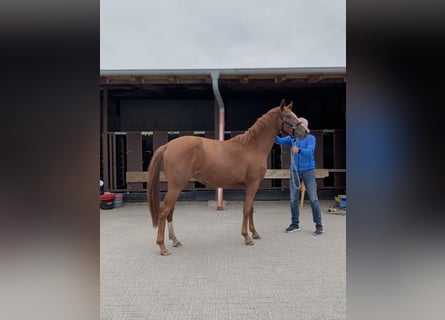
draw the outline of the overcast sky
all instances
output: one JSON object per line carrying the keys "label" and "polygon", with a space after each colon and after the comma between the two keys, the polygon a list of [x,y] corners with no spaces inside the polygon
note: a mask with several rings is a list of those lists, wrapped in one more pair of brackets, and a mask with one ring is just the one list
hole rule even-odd
{"label": "overcast sky", "polygon": [[346,67],[346,0],[106,0],[100,1],[101,54],[100,69],[153,69],[252,68],[288,67]]}

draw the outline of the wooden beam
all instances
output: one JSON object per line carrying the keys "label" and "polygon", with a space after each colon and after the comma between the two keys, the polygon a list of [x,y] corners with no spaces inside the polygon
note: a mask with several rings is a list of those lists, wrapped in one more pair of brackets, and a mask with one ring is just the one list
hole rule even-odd
{"label": "wooden beam", "polygon": [[324,75],[313,75],[308,78],[308,82],[311,83],[316,83],[322,80],[323,78],[324,80]]}
{"label": "wooden beam", "polygon": [[[267,169],[264,179],[289,179],[290,175],[290,169]],[[126,179],[127,183],[142,182],[147,182],[147,171],[126,171]],[[324,178],[329,176],[330,169],[315,169],[316,174],[316,178]],[[161,171],[160,176],[160,182],[166,182],[167,180],[163,171]],[[199,181],[193,178],[192,177],[189,181]]]}
{"label": "wooden beam", "polygon": [[282,83],[288,79],[287,75],[283,75],[285,76],[279,76],[275,77],[275,83]]}
{"label": "wooden beam", "polygon": [[[151,75],[129,76],[100,76],[100,84],[135,84],[142,83],[140,84],[171,83],[211,83],[211,78],[207,75],[182,75],[178,74],[174,75],[164,74],[162,75]],[[342,79],[345,81],[346,73],[339,73],[337,74],[234,74],[230,75],[224,74],[220,75],[220,80],[238,80],[242,83],[247,83],[251,80],[270,80],[279,83],[289,79],[306,79],[311,83],[315,83],[325,79]]]}
{"label": "wooden beam", "polygon": [[308,77],[308,82],[311,83],[316,83],[322,81],[320,80],[329,79],[343,79],[345,82],[345,74],[320,74],[316,75],[312,75]]}

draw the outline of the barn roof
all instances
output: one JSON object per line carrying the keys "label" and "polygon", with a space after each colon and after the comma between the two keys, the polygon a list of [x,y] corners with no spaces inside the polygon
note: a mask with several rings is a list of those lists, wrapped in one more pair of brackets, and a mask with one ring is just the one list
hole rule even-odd
{"label": "barn roof", "polygon": [[220,69],[161,69],[157,70],[151,69],[146,70],[140,69],[125,70],[121,69],[117,70],[100,70],[100,80],[101,88],[106,88],[120,96],[136,96],[158,94],[162,92],[166,94],[175,92],[179,90],[192,91],[211,91],[212,77],[216,75],[221,89],[232,91],[243,90],[243,92],[256,91],[263,89],[272,90],[298,88],[309,86],[337,85],[345,83],[346,67],[319,67],[315,68],[244,68],[230,69],[226,68]]}

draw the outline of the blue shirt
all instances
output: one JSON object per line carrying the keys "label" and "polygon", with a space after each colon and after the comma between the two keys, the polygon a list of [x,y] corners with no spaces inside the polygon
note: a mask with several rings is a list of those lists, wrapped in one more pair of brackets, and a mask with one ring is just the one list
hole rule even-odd
{"label": "blue shirt", "polygon": [[315,169],[315,165],[314,152],[316,144],[315,136],[309,134],[307,138],[302,140],[298,138],[296,139],[295,144],[293,138],[290,136],[288,136],[281,138],[277,136],[275,139],[275,143],[283,145],[288,145],[291,147],[294,145],[298,147],[300,148],[300,152],[294,154],[294,159],[293,163],[292,170],[297,171],[305,171]]}

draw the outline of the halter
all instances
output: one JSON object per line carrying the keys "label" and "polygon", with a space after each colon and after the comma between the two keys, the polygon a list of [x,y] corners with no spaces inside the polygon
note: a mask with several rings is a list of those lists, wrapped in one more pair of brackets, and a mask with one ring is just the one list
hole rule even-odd
{"label": "halter", "polygon": [[284,126],[285,124],[289,125],[292,129],[292,137],[295,141],[295,131],[298,126],[302,124],[302,122],[301,121],[295,124],[290,122],[286,120],[280,112],[281,127],[281,131],[286,133],[285,129],[284,131]]}

